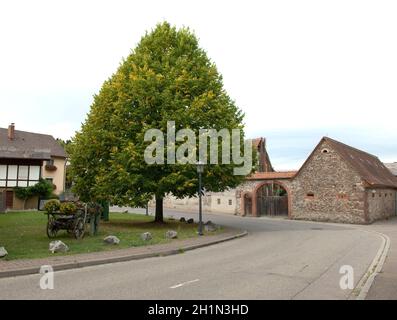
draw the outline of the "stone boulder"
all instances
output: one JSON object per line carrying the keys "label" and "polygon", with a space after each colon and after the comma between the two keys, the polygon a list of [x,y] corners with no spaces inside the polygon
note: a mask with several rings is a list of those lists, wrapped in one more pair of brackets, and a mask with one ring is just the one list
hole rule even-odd
{"label": "stone boulder", "polygon": [[193,224],[194,223],[194,219],[192,218],[188,219],[186,222],[189,224]]}
{"label": "stone boulder", "polygon": [[69,247],[66,244],[59,240],[54,241],[50,242],[49,247],[49,251],[52,253],[65,253],[69,251]]}
{"label": "stone boulder", "polygon": [[168,230],[166,233],[166,238],[169,239],[176,239],[177,237],[177,232],[173,230]]}
{"label": "stone boulder", "polygon": [[182,222],[186,222],[186,219],[183,217],[181,217],[179,221]]}
{"label": "stone boulder", "polygon": [[214,232],[218,230],[218,226],[216,225],[210,221],[209,220],[206,224],[205,222],[204,229],[205,227],[205,231],[210,232]]}
{"label": "stone boulder", "polygon": [[0,258],[3,258],[7,256],[8,254],[8,253],[4,247],[0,247]]}
{"label": "stone boulder", "polygon": [[116,245],[120,243],[120,239],[115,236],[108,236],[102,240],[107,244],[114,245]]}
{"label": "stone boulder", "polygon": [[142,233],[141,236],[140,236],[143,241],[148,241],[152,239],[152,234],[149,232],[144,232],[146,233]]}

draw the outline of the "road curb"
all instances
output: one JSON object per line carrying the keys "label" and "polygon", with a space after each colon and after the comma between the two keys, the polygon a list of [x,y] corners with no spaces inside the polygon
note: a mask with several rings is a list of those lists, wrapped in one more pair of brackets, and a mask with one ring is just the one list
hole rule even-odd
{"label": "road curb", "polygon": [[[182,253],[184,252],[209,246],[236,239],[241,238],[248,235],[247,230],[236,234],[205,243],[182,246],[178,248],[169,249],[155,252],[134,254],[115,257],[101,258],[90,260],[71,262],[52,266],[54,271],[60,271],[87,267],[122,262],[124,262],[162,256],[168,256]],[[40,267],[34,266],[36,267],[23,268],[14,270],[0,271],[0,278],[7,278],[26,275],[38,274],[40,271]]]}
{"label": "road curb", "polygon": [[382,243],[376,255],[371,264],[364,275],[359,282],[351,294],[351,299],[361,300],[365,300],[368,293],[376,277],[382,270],[390,248],[390,238],[386,235],[379,232],[360,229],[361,230],[370,233],[376,234],[382,238]]}

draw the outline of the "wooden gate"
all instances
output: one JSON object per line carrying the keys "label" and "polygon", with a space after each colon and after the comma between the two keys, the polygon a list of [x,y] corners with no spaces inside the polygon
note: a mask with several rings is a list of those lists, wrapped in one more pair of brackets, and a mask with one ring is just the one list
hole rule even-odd
{"label": "wooden gate", "polygon": [[260,195],[257,199],[257,209],[258,215],[277,216],[284,215],[288,215],[288,197],[287,195],[283,196],[270,196]]}

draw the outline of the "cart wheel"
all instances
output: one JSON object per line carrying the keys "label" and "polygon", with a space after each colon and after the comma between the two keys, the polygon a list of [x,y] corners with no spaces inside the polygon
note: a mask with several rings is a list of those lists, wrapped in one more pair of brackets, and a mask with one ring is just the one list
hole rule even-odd
{"label": "cart wheel", "polygon": [[74,232],[74,235],[76,239],[82,239],[84,236],[85,231],[85,227],[84,220],[80,218],[76,221]]}
{"label": "cart wheel", "polygon": [[49,217],[47,224],[47,234],[48,238],[55,238],[57,234],[57,227],[56,229],[54,219],[53,217]]}

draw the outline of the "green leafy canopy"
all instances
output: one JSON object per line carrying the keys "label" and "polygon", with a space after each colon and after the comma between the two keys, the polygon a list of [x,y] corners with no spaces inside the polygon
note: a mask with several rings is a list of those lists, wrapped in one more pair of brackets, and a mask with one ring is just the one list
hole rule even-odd
{"label": "green leafy canopy", "polygon": [[[175,121],[177,130],[184,128],[190,128],[198,134],[199,129],[243,129],[243,114],[224,90],[222,78],[215,65],[207,56],[206,52],[200,48],[196,36],[187,28],[178,29],[165,22],[157,25],[155,29],[143,36],[138,45],[127,58],[123,60],[117,71],[103,85],[99,93],[95,95],[91,110],[80,132],[76,134],[69,149],[71,165],[74,179],[74,189],[80,196],[83,201],[108,200],[117,205],[143,205],[154,196],[161,198],[170,193],[177,197],[194,196],[197,192],[197,173],[194,165],[147,165],[144,160],[144,152],[149,143],[143,141],[146,130],[154,128],[166,133],[167,129],[167,121]],[[234,164],[207,165],[202,180],[207,191],[220,191],[239,185],[245,177],[233,175]]]}

